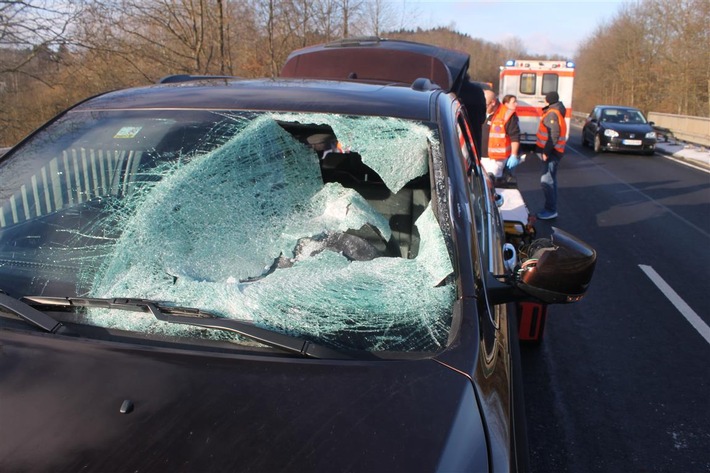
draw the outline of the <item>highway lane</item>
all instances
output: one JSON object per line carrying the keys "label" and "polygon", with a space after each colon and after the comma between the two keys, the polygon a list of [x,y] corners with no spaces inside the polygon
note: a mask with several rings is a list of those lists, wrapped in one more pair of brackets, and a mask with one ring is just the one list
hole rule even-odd
{"label": "highway lane", "polygon": [[[532,465],[535,472],[627,472],[710,471],[710,279],[710,174],[662,157],[605,153],[598,155],[580,145],[579,127],[573,127],[568,150],[559,170],[559,218],[550,222],[537,222],[540,236],[548,235],[553,225],[571,232],[594,246],[598,253],[597,269],[588,296],[578,304],[550,307],[544,342],[537,348],[523,347],[523,362]],[[539,210],[543,201],[539,183],[539,162],[530,159],[517,169],[519,186],[531,211]]]}

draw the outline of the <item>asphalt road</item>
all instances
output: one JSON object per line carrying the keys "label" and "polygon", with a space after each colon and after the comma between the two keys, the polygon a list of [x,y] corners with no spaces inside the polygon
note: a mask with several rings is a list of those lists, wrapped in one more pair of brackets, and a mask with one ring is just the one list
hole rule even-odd
{"label": "asphalt road", "polygon": [[[590,243],[598,252],[597,268],[587,298],[576,304],[550,307],[543,343],[537,347],[523,347],[523,369],[531,460],[533,472],[710,472],[710,279],[710,174],[664,157],[605,153],[598,155],[580,145],[580,127],[573,127],[568,149],[559,171],[559,218],[550,222],[537,222],[540,236],[549,235],[551,226],[559,227]],[[519,187],[532,213],[540,209],[543,199],[539,184],[539,160],[529,159],[517,170]]]}

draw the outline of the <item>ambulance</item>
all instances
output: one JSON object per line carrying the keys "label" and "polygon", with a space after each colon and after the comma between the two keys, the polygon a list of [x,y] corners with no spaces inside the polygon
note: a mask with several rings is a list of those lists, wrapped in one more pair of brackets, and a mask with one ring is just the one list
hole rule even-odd
{"label": "ambulance", "polygon": [[574,63],[570,61],[521,59],[523,60],[508,60],[505,65],[500,67],[499,96],[501,100],[506,95],[511,94],[516,96],[518,101],[517,114],[520,120],[521,136],[521,144],[536,144],[536,134],[543,107],[546,107],[545,95],[550,92],[557,92],[566,109],[567,134],[569,135],[570,125],[572,114],[572,101],[573,85],[575,72]]}

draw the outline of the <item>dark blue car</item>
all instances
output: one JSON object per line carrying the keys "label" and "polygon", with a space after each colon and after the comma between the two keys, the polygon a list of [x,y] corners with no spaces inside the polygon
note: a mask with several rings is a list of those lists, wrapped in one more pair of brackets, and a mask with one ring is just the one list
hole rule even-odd
{"label": "dark blue car", "polygon": [[582,130],[582,145],[592,145],[595,152],[612,151],[634,152],[650,155],[654,153],[657,140],[656,134],[653,128],[653,122],[648,122],[640,110],[630,107],[605,105],[595,107],[586,120]]}
{"label": "dark blue car", "polygon": [[67,110],[0,158],[0,471],[525,471],[527,452],[514,301],[572,302],[584,296],[593,272],[595,252],[560,229],[512,271],[504,262],[505,237],[489,180],[477,160],[466,115],[455,95],[437,86],[411,88],[329,80],[249,80],[183,77],[163,84],[102,94]]}

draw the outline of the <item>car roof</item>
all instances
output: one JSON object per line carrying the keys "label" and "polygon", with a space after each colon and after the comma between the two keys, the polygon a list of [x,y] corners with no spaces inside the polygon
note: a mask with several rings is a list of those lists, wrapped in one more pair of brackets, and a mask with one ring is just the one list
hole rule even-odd
{"label": "car roof", "polygon": [[594,107],[597,108],[604,110],[605,109],[621,109],[626,110],[641,111],[638,108],[629,106],[619,105],[598,105]]}
{"label": "car roof", "polygon": [[428,121],[433,119],[433,98],[443,92],[439,89],[429,90],[416,90],[406,87],[332,81],[296,79],[257,79],[251,80],[232,78],[204,78],[121,90],[99,95],[80,104],[71,111],[130,109],[177,109],[290,111],[294,112],[325,113],[382,116]]}

